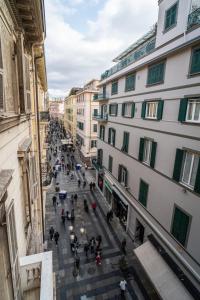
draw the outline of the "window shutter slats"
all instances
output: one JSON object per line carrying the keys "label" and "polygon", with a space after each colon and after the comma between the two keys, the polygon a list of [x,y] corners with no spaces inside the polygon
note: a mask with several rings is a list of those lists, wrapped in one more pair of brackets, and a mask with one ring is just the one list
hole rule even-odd
{"label": "window shutter slats", "polygon": [[147,205],[148,187],[149,188],[148,184],[146,183],[142,180],[140,182],[139,197],[139,201],[142,205],[146,207]]}
{"label": "window shutter slats", "polygon": [[157,120],[161,120],[162,119],[163,111],[164,101],[162,100],[161,99],[158,103],[157,116]]}
{"label": "window shutter slats", "polygon": [[187,98],[184,98],[180,100],[180,105],[179,110],[178,121],[183,122],[186,120],[186,114],[187,110],[188,100]]}
{"label": "window shutter slats", "polygon": [[200,157],[199,159],[198,167],[197,171],[195,183],[194,190],[195,192],[200,194]]}
{"label": "window shutter slats", "polygon": [[153,169],[155,165],[156,152],[157,148],[157,142],[152,142],[151,157],[150,165]]}
{"label": "window shutter slats", "polygon": [[138,158],[140,160],[138,161],[143,161],[144,146],[144,138],[140,138],[139,154]]}
{"label": "window shutter slats", "polygon": [[118,181],[121,182],[121,173],[122,167],[123,166],[119,165],[118,170]]}
{"label": "window shutter slats", "polygon": [[108,133],[108,142],[110,145],[111,141],[111,128],[109,128]]}
{"label": "window shutter slats", "polygon": [[113,129],[114,133],[113,144],[113,146],[115,146],[115,142],[116,134],[116,130]]}
{"label": "window shutter slats", "polygon": [[173,179],[178,182],[179,182],[181,173],[181,170],[183,158],[184,151],[181,149],[176,149],[176,154],[174,167],[173,174]]}
{"label": "window shutter slats", "polygon": [[131,113],[131,117],[134,118],[135,112],[135,103],[132,103]]}
{"label": "window shutter slats", "polygon": [[122,106],[122,116],[124,116],[125,110],[125,103],[123,103]]}
{"label": "window shutter slats", "polygon": [[141,117],[142,118],[144,119],[145,118],[146,106],[146,102],[143,102],[142,104]]}

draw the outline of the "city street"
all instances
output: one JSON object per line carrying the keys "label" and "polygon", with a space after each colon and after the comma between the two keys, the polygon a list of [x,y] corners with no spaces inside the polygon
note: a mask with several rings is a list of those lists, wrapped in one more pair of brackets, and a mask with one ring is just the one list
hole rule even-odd
{"label": "city street", "polygon": [[[63,200],[59,200],[57,195],[58,203],[56,208],[53,207],[52,198],[55,193],[54,178],[47,192],[46,213],[46,238],[48,241],[48,250],[53,250],[53,265],[56,276],[57,300],[74,299],[121,299],[119,284],[124,277],[127,282],[127,287],[125,295],[126,299],[149,299],[145,296],[145,291],[142,292],[137,283],[137,278],[133,267],[136,263],[133,256],[133,243],[126,235],[116,218],[114,218],[111,225],[106,222],[106,214],[108,210],[105,205],[105,201],[96,187],[94,192],[90,191],[88,182],[94,181],[94,171],[86,170],[84,175],[87,181],[86,188],[78,187],[77,180],[79,179],[83,182],[82,171],[74,171],[74,178],[71,180],[69,175],[62,171],[59,172],[56,181],[60,183],[60,190],[67,190],[67,199]],[[102,235],[102,261],[101,265],[96,265],[95,258],[95,254],[91,254],[89,249],[87,259],[84,250],[84,244],[92,238],[97,236]],[[73,232],[77,235],[79,244],[78,255],[80,258],[80,271],[74,270],[74,255],[71,251],[70,246],[70,226],[73,226]],[[126,236],[127,246],[127,252],[125,264],[125,271],[123,272],[119,261],[123,256],[121,249],[121,242]],[[65,219],[65,224],[62,223],[61,216],[61,211],[63,207],[65,211],[70,211],[74,206],[75,218],[74,222]],[[57,247],[54,241],[50,241],[49,236],[49,229],[51,225],[59,232],[60,236]],[[71,203],[71,197],[72,193],[77,193],[78,197],[77,202]],[[91,206],[91,202],[95,200],[97,204],[96,212],[94,213]],[[89,209],[88,213],[84,211],[84,198],[88,203]],[[74,160],[78,160],[78,156],[76,152]],[[81,233],[81,228],[85,231]]]}

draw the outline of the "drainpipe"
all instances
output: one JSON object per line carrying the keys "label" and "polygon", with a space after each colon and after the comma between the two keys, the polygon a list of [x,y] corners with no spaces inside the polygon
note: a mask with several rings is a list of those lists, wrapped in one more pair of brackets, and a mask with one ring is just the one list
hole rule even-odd
{"label": "drainpipe", "polygon": [[44,213],[43,202],[44,204],[43,197],[42,180],[42,176],[41,159],[41,148],[40,133],[39,118],[39,114],[38,97],[38,90],[37,73],[37,60],[43,58],[43,54],[40,56],[34,57],[34,61],[35,77],[36,98],[36,111],[37,127],[38,145],[39,150],[38,152],[39,164],[39,168],[40,178],[39,178],[41,194],[41,202],[42,220],[42,229],[43,245],[44,243],[45,238],[44,231]]}

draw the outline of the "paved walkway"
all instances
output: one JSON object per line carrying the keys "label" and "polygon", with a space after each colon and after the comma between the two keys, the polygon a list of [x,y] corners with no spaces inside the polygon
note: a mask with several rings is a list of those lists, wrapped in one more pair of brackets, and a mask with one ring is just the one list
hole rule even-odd
{"label": "paved walkway", "polygon": [[[47,192],[46,213],[46,237],[48,250],[53,250],[53,266],[56,277],[56,286],[57,300],[80,299],[121,299],[119,285],[120,280],[125,278],[127,282],[127,289],[125,299],[149,299],[142,286],[138,287],[138,279],[133,267],[136,263],[133,253],[133,244],[120,225],[116,217],[109,225],[106,221],[107,208],[104,199],[96,187],[95,192],[90,192],[88,183],[93,179],[94,172],[88,170],[84,172],[87,183],[85,188],[78,188],[77,181],[79,178],[83,182],[83,177],[80,171],[74,171],[74,179],[71,180],[69,176],[63,171],[59,172],[58,176],[56,181],[60,183],[60,190],[67,190],[67,200],[58,200],[58,205],[56,209],[52,205],[52,197],[55,193],[55,182],[52,183]],[[100,234],[102,237],[102,265],[96,266],[94,254],[89,253],[89,257],[87,259],[84,252],[84,245],[89,238]],[[74,256],[71,251],[70,246],[70,233],[69,226],[73,226],[75,234],[77,235],[80,246],[78,252],[80,259],[80,269],[78,274],[74,274]],[[127,243],[127,252],[126,259],[128,263],[124,272],[120,266],[119,260],[123,257],[120,246],[123,237],[126,237]],[[66,221],[64,226],[61,221],[61,209],[70,211],[73,207],[75,211],[75,222]],[[60,238],[57,247],[54,241],[49,240],[48,232],[51,225],[60,233]],[[89,206],[89,214],[84,211],[83,199],[87,199]],[[70,199],[72,193],[78,193],[78,200],[72,204]],[[91,207],[91,203],[94,199],[98,205],[95,214]],[[78,161],[78,154],[76,153],[74,158]],[[80,233],[80,228],[84,228],[84,233]],[[66,157],[66,161],[70,159]]]}

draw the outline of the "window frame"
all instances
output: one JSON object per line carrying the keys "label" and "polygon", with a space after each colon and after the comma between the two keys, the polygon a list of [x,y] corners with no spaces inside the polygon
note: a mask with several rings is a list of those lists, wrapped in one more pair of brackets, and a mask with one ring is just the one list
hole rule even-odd
{"label": "window frame", "polygon": [[188,119],[189,107],[189,106],[191,102],[195,102],[200,104],[200,97],[198,98],[188,98],[187,107],[186,113],[185,122],[189,123],[193,123],[198,124],[200,123],[200,112],[199,114],[199,118],[196,122],[196,120],[194,120],[194,116],[196,107],[195,105],[195,110],[193,107],[192,110],[192,119],[190,120]]}
{"label": "window frame", "polygon": [[104,125],[100,125],[99,130],[99,137],[103,142],[105,138],[105,126]]}
{"label": "window frame", "polygon": [[200,70],[199,72],[191,73],[192,63],[193,57],[193,53],[196,52],[194,51],[199,49],[200,51],[200,44],[194,47],[192,47],[191,52],[190,59],[189,68],[189,72],[188,77],[200,76]]}
{"label": "window frame", "polygon": [[[145,119],[156,120],[157,120],[157,116],[158,110],[159,101],[157,100],[153,101],[146,101],[145,114]],[[147,106],[151,104],[155,104],[154,103],[156,104],[156,108],[155,117],[151,117],[147,116]]]}
{"label": "window frame", "polygon": [[[156,85],[163,84],[164,82],[165,75],[166,65],[166,59],[164,60],[162,60],[158,62],[156,62],[152,64],[148,65],[147,74],[147,78],[146,87],[150,87]],[[149,73],[151,69],[152,68],[156,66],[160,65],[163,64],[163,78],[162,80],[157,82],[151,83],[147,82],[149,81]]]}
{"label": "window frame", "polygon": [[[110,104],[109,105],[109,115],[112,116],[117,116],[118,114],[118,103],[112,103]],[[111,107],[114,106],[116,107],[116,111],[115,114],[111,114]]]}
{"label": "window frame", "polygon": [[[152,146],[153,140],[146,138],[144,138],[144,147],[143,154],[143,158],[142,162],[147,165],[150,166],[151,160]],[[144,161],[145,153],[145,148],[146,150],[145,146],[147,142],[150,146],[148,148],[148,157],[149,161],[145,160]]]}
{"label": "window frame", "polygon": [[188,153],[192,155],[192,158],[191,163],[189,169],[189,180],[187,181],[191,182],[192,175],[194,166],[194,162],[195,156],[198,156],[199,159],[197,163],[197,168],[198,170],[198,166],[200,158],[200,154],[196,152],[193,152],[187,149],[183,149],[184,151],[184,155],[182,163],[181,170],[180,178],[179,182],[183,185],[192,190],[194,190],[195,186],[196,178],[197,174],[197,170],[196,172],[194,184],[194,186],[190,185],[192,184],[187,183],[184,181],[183,180],[186,164],[186,156]]}
{"label": "window frame", "polygon": [[[118,93],[118,80],[116,80],[112,82],[111,85],[111,95],[119,94]],[[115,92],[113,92],[113,84],[117,84],[117,91]]]}
{"label": "window frame", "polygon": [[[97,133],[98,129],[98,125],[97,124],[93,124],[93,133]],[[94,130],[95,129],[97,130]]]}
{"label": "window frame", "polygon": [[[122,105],[124,105],[124,112],[122,116],[125,118],[133,118],[132,115],[132,111],[134,103],[133,101],[131,102],[132,101],[128,102],[124,102]],[[131,115],[125,115],[125,106],[127,105],[131,105],[130,114]]]}
{"label": "window frame", "polygon": [[112,173],[113,165],[113,158],[110,154],[108,157],[108,169],[110,173]]}
{"label": "window frame", "polygon": [[[166,8],[165,13],[164,26],[163,33],[164,33],[169,31],[175,27],[176,27],[177,23],[178,14],[179,2],[180,1],[177,1],[173,4],[167,9]],[[167,16],[167,12],[172,9],[176,4],[176,14],[175,23],[166,28],[166,22]]]}
{"label": "window frame", "polygon": [[[131,74],[126,75],[125,80],[125,92],[127,92],[135,90],[136,75],[135,71],[134,73],[129,73]],[[127,79],[133,76],[134,76],[134,86],[130,89],[127,88]]]}

